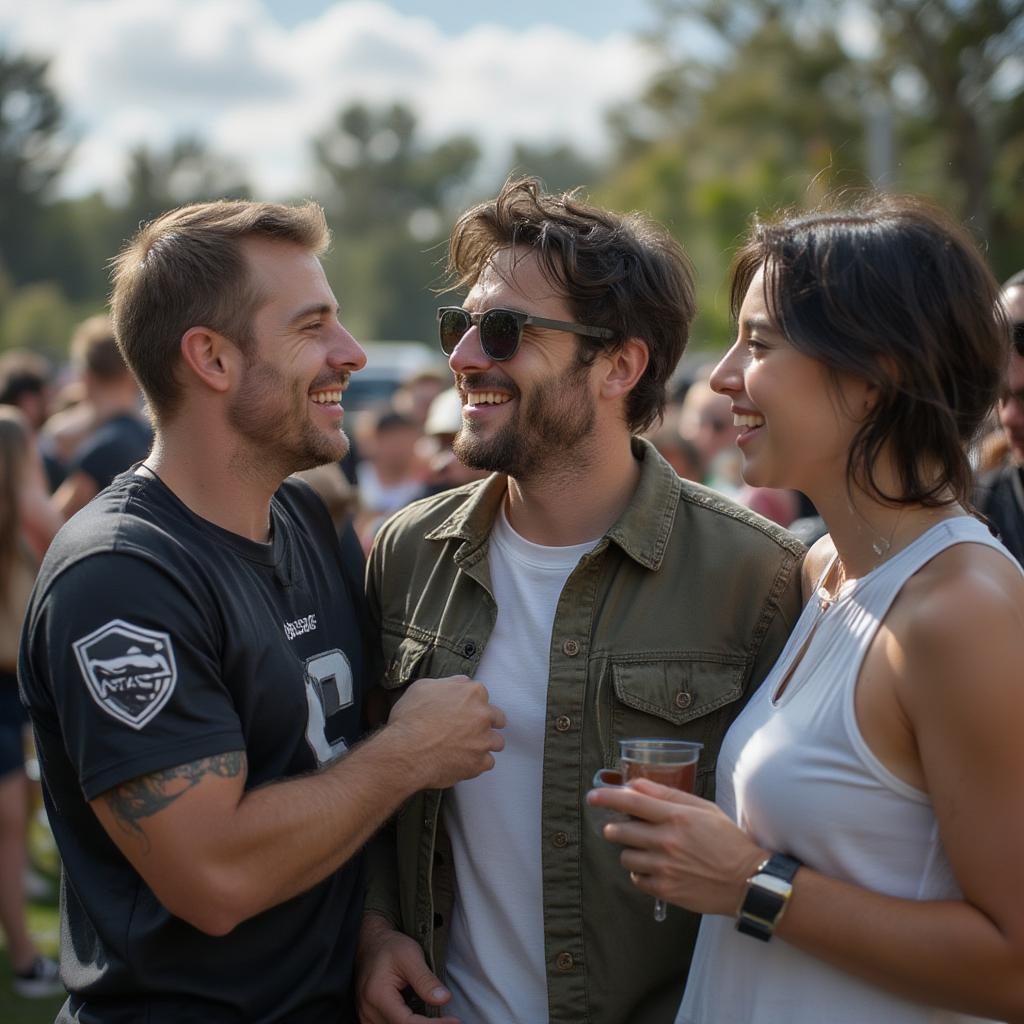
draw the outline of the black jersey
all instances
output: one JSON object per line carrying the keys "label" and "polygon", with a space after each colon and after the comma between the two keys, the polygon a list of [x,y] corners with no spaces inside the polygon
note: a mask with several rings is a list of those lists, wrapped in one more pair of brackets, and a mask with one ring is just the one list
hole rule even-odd
{"label": "black jersey", "polygon": [[347,1021],[351,1011],[351,969],[362,903],[362,871],[359,857],[310,890],[241,924],[225,937],[210,937],[167,912],[102,829],[87,802],[125,780],[225,752],[244,750],[248,761],[247,788],[313,771],[339,756],[359,735],[363,664],[361,568],[342,552],[324,505],[306,484],[288,481],[272,499],[270,544],[254,543],[195,516],[159,480],[127,472],[64,527],[45,558],[29,608],[19,667],[23,696],[32,716],[50,819],[63,861],[62,974],[71,994],[61,1019],[88,1022]]}

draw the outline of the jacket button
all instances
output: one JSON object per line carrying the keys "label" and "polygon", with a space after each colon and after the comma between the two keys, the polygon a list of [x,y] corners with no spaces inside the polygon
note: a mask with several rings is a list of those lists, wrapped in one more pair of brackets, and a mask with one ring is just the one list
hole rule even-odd
{"label": "jacket button", "polygon": [[572,721],[570,717],[565,715],[561,715],[556,719],[555,726],[556,730],[560,732],[566,732],[572,727]]}
{"label": "jacket button", "polygon": [[465,642],[463,649],[464,656],[467,658],[473,658],[477,651],[477,646],[474,641],[469,641]]}
{"label": "jacket button", "polygon": [[571,657],[574,657],[579,654],[581,648],[579,642],[574,639],[568,639],[564,641],[562,648],[564,654]]}
{"label": "jacket button", "polygon": [[569,842],[569,837],[567,833],[562,831],[558,831],[552,837],[552,843],[557,848],[563,848],[567,846]]}
{"label": "jacket button", "polygon": [[689,692],[681,691],[675,695],[674,702],[677,708],[684,710],[689,708],[694,700],[692,696]]}
{"label": "jacket button", "polygon": [[559,971],[570,971],[574,966],[574,959],[571,953],[563,952],[556,957],[556,966]]}

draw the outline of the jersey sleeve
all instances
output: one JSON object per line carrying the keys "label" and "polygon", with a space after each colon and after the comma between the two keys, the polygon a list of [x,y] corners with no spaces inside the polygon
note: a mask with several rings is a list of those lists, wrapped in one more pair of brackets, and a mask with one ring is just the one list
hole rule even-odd
{"label": "jersey sleeve", "polygon": [[126,780],[246,746],[232,697],[222,681],[218,622],[214,607],[204,607],[201,597],[187,593],[166,569],[140,557],[107,553],[84,559],[61,574],[34,607],[24,644],[28,662],[28,700],[49,705],[59,722],[66,750],[87,801]]}

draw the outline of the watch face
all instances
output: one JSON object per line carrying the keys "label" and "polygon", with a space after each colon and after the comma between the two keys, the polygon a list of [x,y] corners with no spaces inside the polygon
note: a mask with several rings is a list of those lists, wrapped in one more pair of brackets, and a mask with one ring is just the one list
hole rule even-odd
{"label": "watch face", "polygon": [[792,890],[792,883],[772,875],[762,873],[755,876],[751,881],[751,885],[775,894],[784,899],[788,898]]}

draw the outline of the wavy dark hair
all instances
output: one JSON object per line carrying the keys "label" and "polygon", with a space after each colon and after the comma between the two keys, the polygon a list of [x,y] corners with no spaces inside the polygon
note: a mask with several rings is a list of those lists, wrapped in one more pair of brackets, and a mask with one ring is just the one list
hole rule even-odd
{"label": "wavy dark hair", "polygon": [[626,401],[626,422],[637,434],[661,418],[666,400],[666,384],[685,348],[696,309],[692,266],[679,244],[659,225],[639,213],[617,214],[586,203],[574,192],[549,194],[535,177],[508,180],[495,199],[474,206],[460,217],[450,238],[447,272],[451,288],[470,289],[499,250],[517,246],[536,254],[545,279],[566,298],[577,322],[612,329],[613,337],[608,341],[580,337],[577,352],[579,366],[590,365],[601,351],[616,351],[632,336],[645,341],[649,354],[648,366]]}
{"label": "wavy dark hair", "polygon": [[[836,383],[846,373],[868,381],[878,390],[878,402],[855,435],[848,457],[846,482],[891,505],[916,504],[938,508],[953,499],[970,508],[972,476],[966,448],[980,432],[998,396],[1009,353],[1009,328],[999,300],[999,287],[970,235],[937,207],[917,197],[870,193],[848,208],[785,215],[773,221],[757,221],[732,263],[731,304],[734,318],[757,271],[764,267],[765,298],[769,313],[794,348],[826,365]],[[878,482],[874,465],[888,446],[898,478],[898,493],[886,493]]]}

